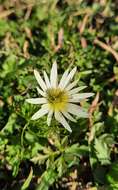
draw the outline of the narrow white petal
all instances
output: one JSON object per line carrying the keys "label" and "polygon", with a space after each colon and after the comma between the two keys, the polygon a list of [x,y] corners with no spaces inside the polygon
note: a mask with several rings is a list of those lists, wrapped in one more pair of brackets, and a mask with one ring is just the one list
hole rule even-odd
{"label": "narrow white petal", "polygon": [[53,110],[50,110],[47,117],[47,122],[48,126],[50,126],[53,114]]}
{"label": "narrow white petal", "polygon": [[72,95],[73,100],[74,99],[76,99],[80,100],[85,99],[94,95],[94,93],[80,93]]}
{"label": "narrow white petal", "polygon": [[50,88],[51,86],[49,79],[46,72],[44,70],[44,77],[47,88]]}
{"label": "narrow white petal", "polygon": [[[78,103],[83,99],[79,100],[78,98],[71,98],[67,101],[73,103]],[[88,99],[84,99],[84,101],[88,101]]]}
{"label": "narrow white petal", "polygon": [[79,99],[71,98],[67,101],[73,103],[79,103],[81,101]]}
{"label": "narrow white petal", "polygon": [[45,91],[47,88],[45,83],[41,77],[38,71],[36,70],[34,70],[34,74],[37,81],[41,88]]}
{"label": "narrow white petal", "polygon": [[75,80],[75,81],[71,83],[68,85],[67,86],[65,89],[69,91],[70,90],[77,85],[78,81],[79,80]]}
{"label": "narrow white petal", "polygon": [[76,71],[76,67],[73,69],[72,70],[68,75],[62,86],[63,90],[69,83],[71,79],[72,81],[72,77],[73,78]]}
{"label": "narrow white petal", "polygon": [[55,119],[60,123],[70,132],[72,132],[72,131],[69,125],[66,120],[60,112],[55,112]]}
{"label": "narrow white petal", "polygon": [[26,102],[33,104],[42,104],[47,103],[47,102],[46,98],[30,98],[25,100],[28,101]]}
{"label": "narrow white petal", "polygon": [[88,86],[80,86],[82,87],[78,87],[73,89],[69,91],[69,95],[75,94],[82,90],[86,88]]}
{"label": "narrow white petal", "polygon": [[55,61],[52,66],[50,78],[51,87],[56,88],[57,86],[57,65],[56,61]]}
{"label": "narrow white petal", "polygon": [[48,113],[49,111],[48,107],[45,106],[41,106],[43,107],[32,116],[31,120],[36,120]]}
{"label": "narrow white petal", "polygon": [[63,84],[65,81],[68,75],[69,69],[67,69],[62,76],[62,77],[59,84],[59,88],[60,88],[64,85]]}
{"label": "narrow white petal", "polygon": [[68,112],[64,111],[61,113],[68,119],[74,122],[76,122],[76,121]]}
{"label": "narrow white petal", "polygon": [[88,118],[89,116],[89,114],[83,110],[80,106],[74,104],[68,103],[68,106],[67,111],[70,113],[79,117]]}
{"label": "narrow white petal", "polygon": [[45,92],[43,92],[37,85],[36,89],[37,88],[38,93],[44,97],[45,97]]}

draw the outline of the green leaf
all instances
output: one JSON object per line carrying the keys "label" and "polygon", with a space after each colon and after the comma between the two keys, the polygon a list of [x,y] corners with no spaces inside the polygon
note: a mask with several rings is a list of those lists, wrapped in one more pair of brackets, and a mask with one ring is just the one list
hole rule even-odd
{"label": "green leaf", "polygon": [[17,59],[15,55],[11,54],[11,55],[7,57],[3,66],[3,72],[1,74],[2,77],[5,77],[9,72],[11,75],[12,77],[12,74],[16,74],[14,72],[16,71],[17,65],[16,63]]}
{"label": "green leaf", "polygon": [[72,146],[68,147],[65,149],[65,153],[71,154],[75,155],[79,157],[80,156],[87,155],[89,151],[89,147],[88,147],[84,145],[79,146],[79,144],[73,144]]}
{"label": "green leaf", "polygon": [[9,27],[8,22],[4,19],[0,19],[0,36],[4,36],[5,34],[9,29]]}
{"label": "green leaf", "polygon": [[114,66],[113,69],[115,76],[116,80],[118,80],[118,66]]}
{"label": "green leaf", "polygon": [[96,151],[96,155],[99,160],[100,161],[102,165],[110,164],[110,155],[111,151],[110,146],[114,143],[113,136],[109,134],[105,134],[101,135],[99,138],[95,138],[94,145],[94,147]]}
{"label": "green leaf", "polygon": [[48,169],[48,170],[44,172],[42,176],[41,175],[40,183],[37,188],[36,190],[48,190],[51,185],[53,184],[58,177],[58,174],[52,169]]}
{"label": "green leaf", "polygon": [[58,176],[60,177],[64,174],[67,169],[67,165],[63,156],[59,157],[59,159],[57,161],[57,166]]}
{"label": "green leaf", "polygon": [[92,139],[94,139],[96,135],[97,136],[100,135],[104,130],[104,122],[97,122],[99,123],[95,123],[91,128],[91,133]]}
{"label": "green leaf", "polygon": [[26,190],[29,186],[33,176],[33,169],[31,167],[30,172],[28,176],[28,177],[24,183],[21,188],[21,190]]}
{"label": "green leaf", "polygon": [[7,123],[4,127],[1,132],[6,133],[12,134],[13,133],[14,125],[15,127],[16,117],[17,117],[16,113],[12,113],[9,118]]}
{"label": "green leaf", "polygon": [[35,164],[38,163],[39,165],[44,163],[48,158],[49,155],[39,154],[38,155],[32,158],[31,161],[35,163]]}
{"label": "green leaf", "polygon": [[118,161],[113,163],[112,163],[110,167],[109,171],[106,177],[107,177],[107,181],[113,186],[118,188]]}

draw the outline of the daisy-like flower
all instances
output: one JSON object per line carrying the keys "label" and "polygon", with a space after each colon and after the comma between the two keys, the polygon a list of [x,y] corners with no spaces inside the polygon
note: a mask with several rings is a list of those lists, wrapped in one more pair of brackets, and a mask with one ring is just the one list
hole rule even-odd
{"label": "daisy-like flower", "polygon": [[73,83],[72,80],[76,71],[76,67],[74,68],[69,72],[69,69],[66,70],[62,76],[62,77],[59,83],[58,81],[57,64],[55,61],[52,66],[50,77],[50,80],[46,72],[44,70],[43,76],[44,74],[44,81],[37,70],[34,70],[34,74],[37,81],[40,87],[40,89],[37,85],[37,89],[38,93],[43,97],[25,99],[27,102],[33,104],[40,104],[41,108],[32,116],[31,120],[36,120],[43,116],[47,114],[47,122],[48,126],[50,126],[53,115],[54,115],[55,119],[64,126],[67,130],[71,132],[72,131],[66,119],[76,122],[75,118],[71,115],[74,115],[80,117],[87,118],[89,115],[82,107],[78,105],[80,101],[89,97],[93,96],[93,93],[80,93],[78,92],[86,88],[86,86],[76,87],[78,81],[76,79]]}

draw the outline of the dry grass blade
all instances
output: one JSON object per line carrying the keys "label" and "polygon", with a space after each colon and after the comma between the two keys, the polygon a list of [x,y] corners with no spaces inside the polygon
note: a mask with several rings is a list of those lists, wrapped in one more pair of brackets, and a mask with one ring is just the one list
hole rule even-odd
{"label": "dry grass blade", "polygon": [[90,107],[89,111],[90,115],[89,120],[89,130],[90,128],[89,138],[88,139],[89,143],[93,140],[93,136],[91,132],[91,129],[93,125],[92,118],[91,116],[93,112],[94,112],[96,108],[99,104],[98,105],[100,95],[98,91]]}
{"label": "dry grass blade", "polygon": [[63,40],[63,32],[64,34],[63,28],[61,28],[58,33],[58,44],[55,48],[55,52],[56,52],[60,49],[62,48]]}
{"label": "dry grass blade", "polygon": [[113,49],[112,48],[112,47],[108,45],[103,42],[102,42],[98,39],[97,38],[94,40],[94,44],[100,45],[99,46],[112,54],[118,63],[118,53]]}
{"label": "dry grass blade", "polygon": [[84,31],[89,17],[89,14],[86,14],[83,19],[83,23],[82,21],[80,28],[79,26],[79,29],[81,35]]}
{"label": "dry grass blade", "polygon": [[23,49],[24,57],[28,59],[30,56],[28,50],[29,44],[27,40],[26,40],[24,44]]}
{"label": "dry grass blade", "polygon": [[96,107],[98,104],[99,99],[100,95],[98,91],[90,107],[89,112],[91,115],[93,113],[96,108]]}
{"label": "dry grass blade", "polygon": [[13,8],[12,10],[5,10],[0,13],[0,19],[4,18],[8,16],[14,12]]}

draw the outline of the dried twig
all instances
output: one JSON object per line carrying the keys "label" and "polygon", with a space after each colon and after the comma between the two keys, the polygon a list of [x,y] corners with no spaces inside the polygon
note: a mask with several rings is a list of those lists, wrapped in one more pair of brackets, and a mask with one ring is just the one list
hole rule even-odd
{"label": "dried twig", "polygon": [[12,9],[10,10],[5,10],[0,13],[0,19],[4,18],[8,16],[14,12],[16,12]]}
{"label": "dried twig", "polygon": [[20,10],[29,9],[30,11],[30,7],[31,8],[36,4],[30,3],[32,4],[24,5],[20,6],[20,8],[15,8],[7,10],[4,10],[0,12],[0,19],[5,18],[11,14],[16,12],[17,10],[22,9]]}
{"label": "dried twig", "polygon": [[89,110],[89,113],[92,114],[96,108],[97,104],[98,106],[99,97],[100,95],[98,91],[94,99],[95,100],[93,100]]}
{"label": "dried twig", "polygon": [[112,47],[108,45],[103,42],[102,42],[98,39],[97,38],[94,40],[94,44],[100,45],[99,46],[112,54],[118,63],[118,54],[115,50],[111,48]]}
{"label": "dried twig", "polygon": [[79,29],[80,34],[82,34],[84,31],[89,17],[89,14],[86,14],[83,19],[83,21],[80,26]]}
{"label": "dried twig", "polygon": [[29,8],[28,6],[24,19],[27,20],[28,20],[31,14],[32,10],[32,6],[30,6]]}
{"label": "dried twig", "polygon": [[[88,18],[90,14],[86,14],[84,17],[82,22],[78,27],[80,35],[84,34],[82,33],[84,32],[88,19]],[[80,38],[81,42],[82,48],[86,48],[87,46],[87,42],[85,38],[86,37],[83,37],[81,36],[81,40]]]}
{"label": "dried twig", "polygon": [[82,38],[79,40],[81,40],[81,44],[82,48],[86,48],[87,46],[87,41],[84,37],[80,37]]}
{"label": "dried twig", "polygon": [[89,119],[89,128],[93,127],[92,126],[92,120],[91,116],[92,114],[95,110],[98,105],[99,97],[100,95],[98,91],[89,109],[90,116]]}
{"label": "dried twig", "polygon": [[90,115],[89,120],[89,128],[90,130],[89,135],[89,139],[88,140],[90,144],[91,140],[92,142],[93,136],[91,132],[91,129],[93,125],[92,118],[91,116],[93,112],[94,112],[96,108],[100,103],[98,105],[100,95],[98,91],[90,107],[89,111]]}
{"label": "dried twig", "polygon": [[28,51],[29,43],[26,39],[26,41],[24,43],[23,49],[24,57],[28,59],[30,56]]}
{"label": "dried twig", "polygon": [[63,32],[64,34],[63,28],[61,28],[58,33],[58,45],[56,46],[54,50],[55,50],[56,53],[59,49],[63,48],[62,47],[63,41]]}
{"label": "dried twig", "polygon": [[31,28],[25,27],[24,29],[28,38],[31,40],[32,38],[32,33],[30,29]]}

